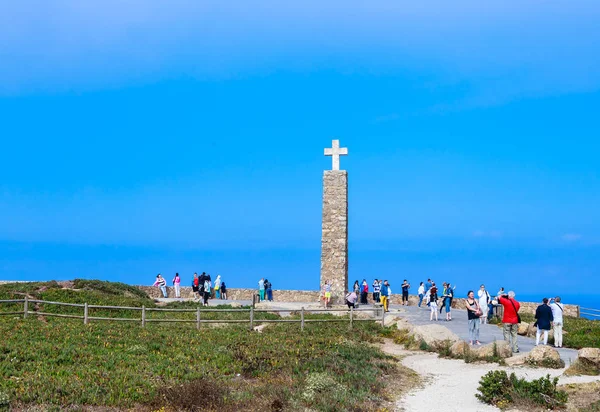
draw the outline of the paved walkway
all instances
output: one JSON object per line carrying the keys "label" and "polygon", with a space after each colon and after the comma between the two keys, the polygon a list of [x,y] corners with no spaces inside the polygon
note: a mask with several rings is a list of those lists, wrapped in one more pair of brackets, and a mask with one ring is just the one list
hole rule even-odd
{"label": "paved walkway", "polygon": [[[445,321],[445,311],[438,315],[438,323],[448,328],[462,339],[469,341],[468,324],[466,309],[456,309],[452,308],[452,321],[449,322]],[[422,308],[415,306],[408,306],[392,305],[390,313],[397,312],[399,316],[405,317],[408,321],[415,325],[423,325],[433,323],[429,319],[430,313],[430,309],[424,305]],[[480,341],[484,344],[504,339],[502,329],[496,325],[484,324],[480,326]],[[521,353],[525,353],[531,351],[535,345],[535,339],[522,336],[518,336],[518,345]],[[559,348],[558,350],[562,359],[564,360],[567,366],[577,359],[577,351],[573,349]]]}

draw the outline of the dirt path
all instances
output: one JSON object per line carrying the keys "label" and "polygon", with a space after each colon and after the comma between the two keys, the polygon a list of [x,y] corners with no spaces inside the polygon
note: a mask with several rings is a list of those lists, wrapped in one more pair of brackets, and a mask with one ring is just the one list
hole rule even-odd
{"label": "dirt path", "polygon": [[536,379],[548,374],[560,377],[559,384],[582,383],[600,381],[600,376],[584,376],[562,377],[563,370],[521,367],[509,368],[487,363],[468,364],[461,360],[456,360],[440,358],[435,354],[405,350],[402,346],[394,344],[391,340],[387,340],[381,347],[382,351],[395,356],[403,356],[402,365],[415,371],[422,377],[423,383],[402,396],[396,403],[396,410],[409,412],[414,411],[436,411],[441,410],[445,412],[462,411],[496,411],[500,409],[481,403],[475,396],[480,378],[490,370],[505,370],[509,372],[514,372],[520,377],[525,377],[529,379]]}

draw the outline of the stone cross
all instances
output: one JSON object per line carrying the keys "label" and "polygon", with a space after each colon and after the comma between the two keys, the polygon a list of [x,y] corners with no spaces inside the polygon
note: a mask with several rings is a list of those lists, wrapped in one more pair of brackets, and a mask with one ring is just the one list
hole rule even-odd
{"label": "stone cross", "polygon": [[341,156],[348,155],[348,148],[340,148],[339,140],[332,140],[332,148],[325,148],[324,152],[325,156],[332,156],[332,170],[340,170],[340,161],[339,157]]}

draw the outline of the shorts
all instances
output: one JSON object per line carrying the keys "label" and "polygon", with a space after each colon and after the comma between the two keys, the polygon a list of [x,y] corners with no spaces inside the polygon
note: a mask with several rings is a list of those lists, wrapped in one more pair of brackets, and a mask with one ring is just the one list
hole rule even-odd
{"label": "shorts", "polygon": [[438,306],[436,301],[431,301],[430,304],[431,311],[434,312],[437,310]]}
{"label": "shorts", "polygon": [[192,286],[192,289],[194,293],[195,293],[199,291],[199,287],[197,286]]}
{"label": "shorts", "polygon": [[325,292],[325,298],[330,299],[331,297],[331,292]]}

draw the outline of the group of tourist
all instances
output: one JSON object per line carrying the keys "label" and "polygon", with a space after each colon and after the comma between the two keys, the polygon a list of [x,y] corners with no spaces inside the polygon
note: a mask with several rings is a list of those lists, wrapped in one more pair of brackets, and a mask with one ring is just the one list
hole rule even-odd
{"label": "group of tourist", "polygon": [[[208,300],[213,297],[217,299],[227,299],[227,289],[225,283],[221,279],[221,275],[217,275],[213,286],[211,275],[204,272],[199,276],[197,273],[194,273],[191,284],[194,296],[194,300],[202,300],[205,307],[208,306]],[[153,285],[160,289],[164,298],[168,298],[167,289],[167,280],[160,274],[158,274]],[[175,293],[175,298],[181,298],[181,280],[180,276],[177,272],[172,281]]]}
{"label": "group of tourist", "polygon": [[[363,279],[362,283],[355,281],[352,289],[346,294],[345,299],[348,308],[355,308],[358,300],[360,299],[360,304],[368,304],[369,287],[366,279]],[[389,304],[392,294],[392,290],[388,280],[383,280],[375,279],[373,283],[373,302],[382,304],[384,311],[389,312]],[[331,281],[326,281],[323,286],[322,294],[322,298],[326,307],[329,306],[331,299]]]}

